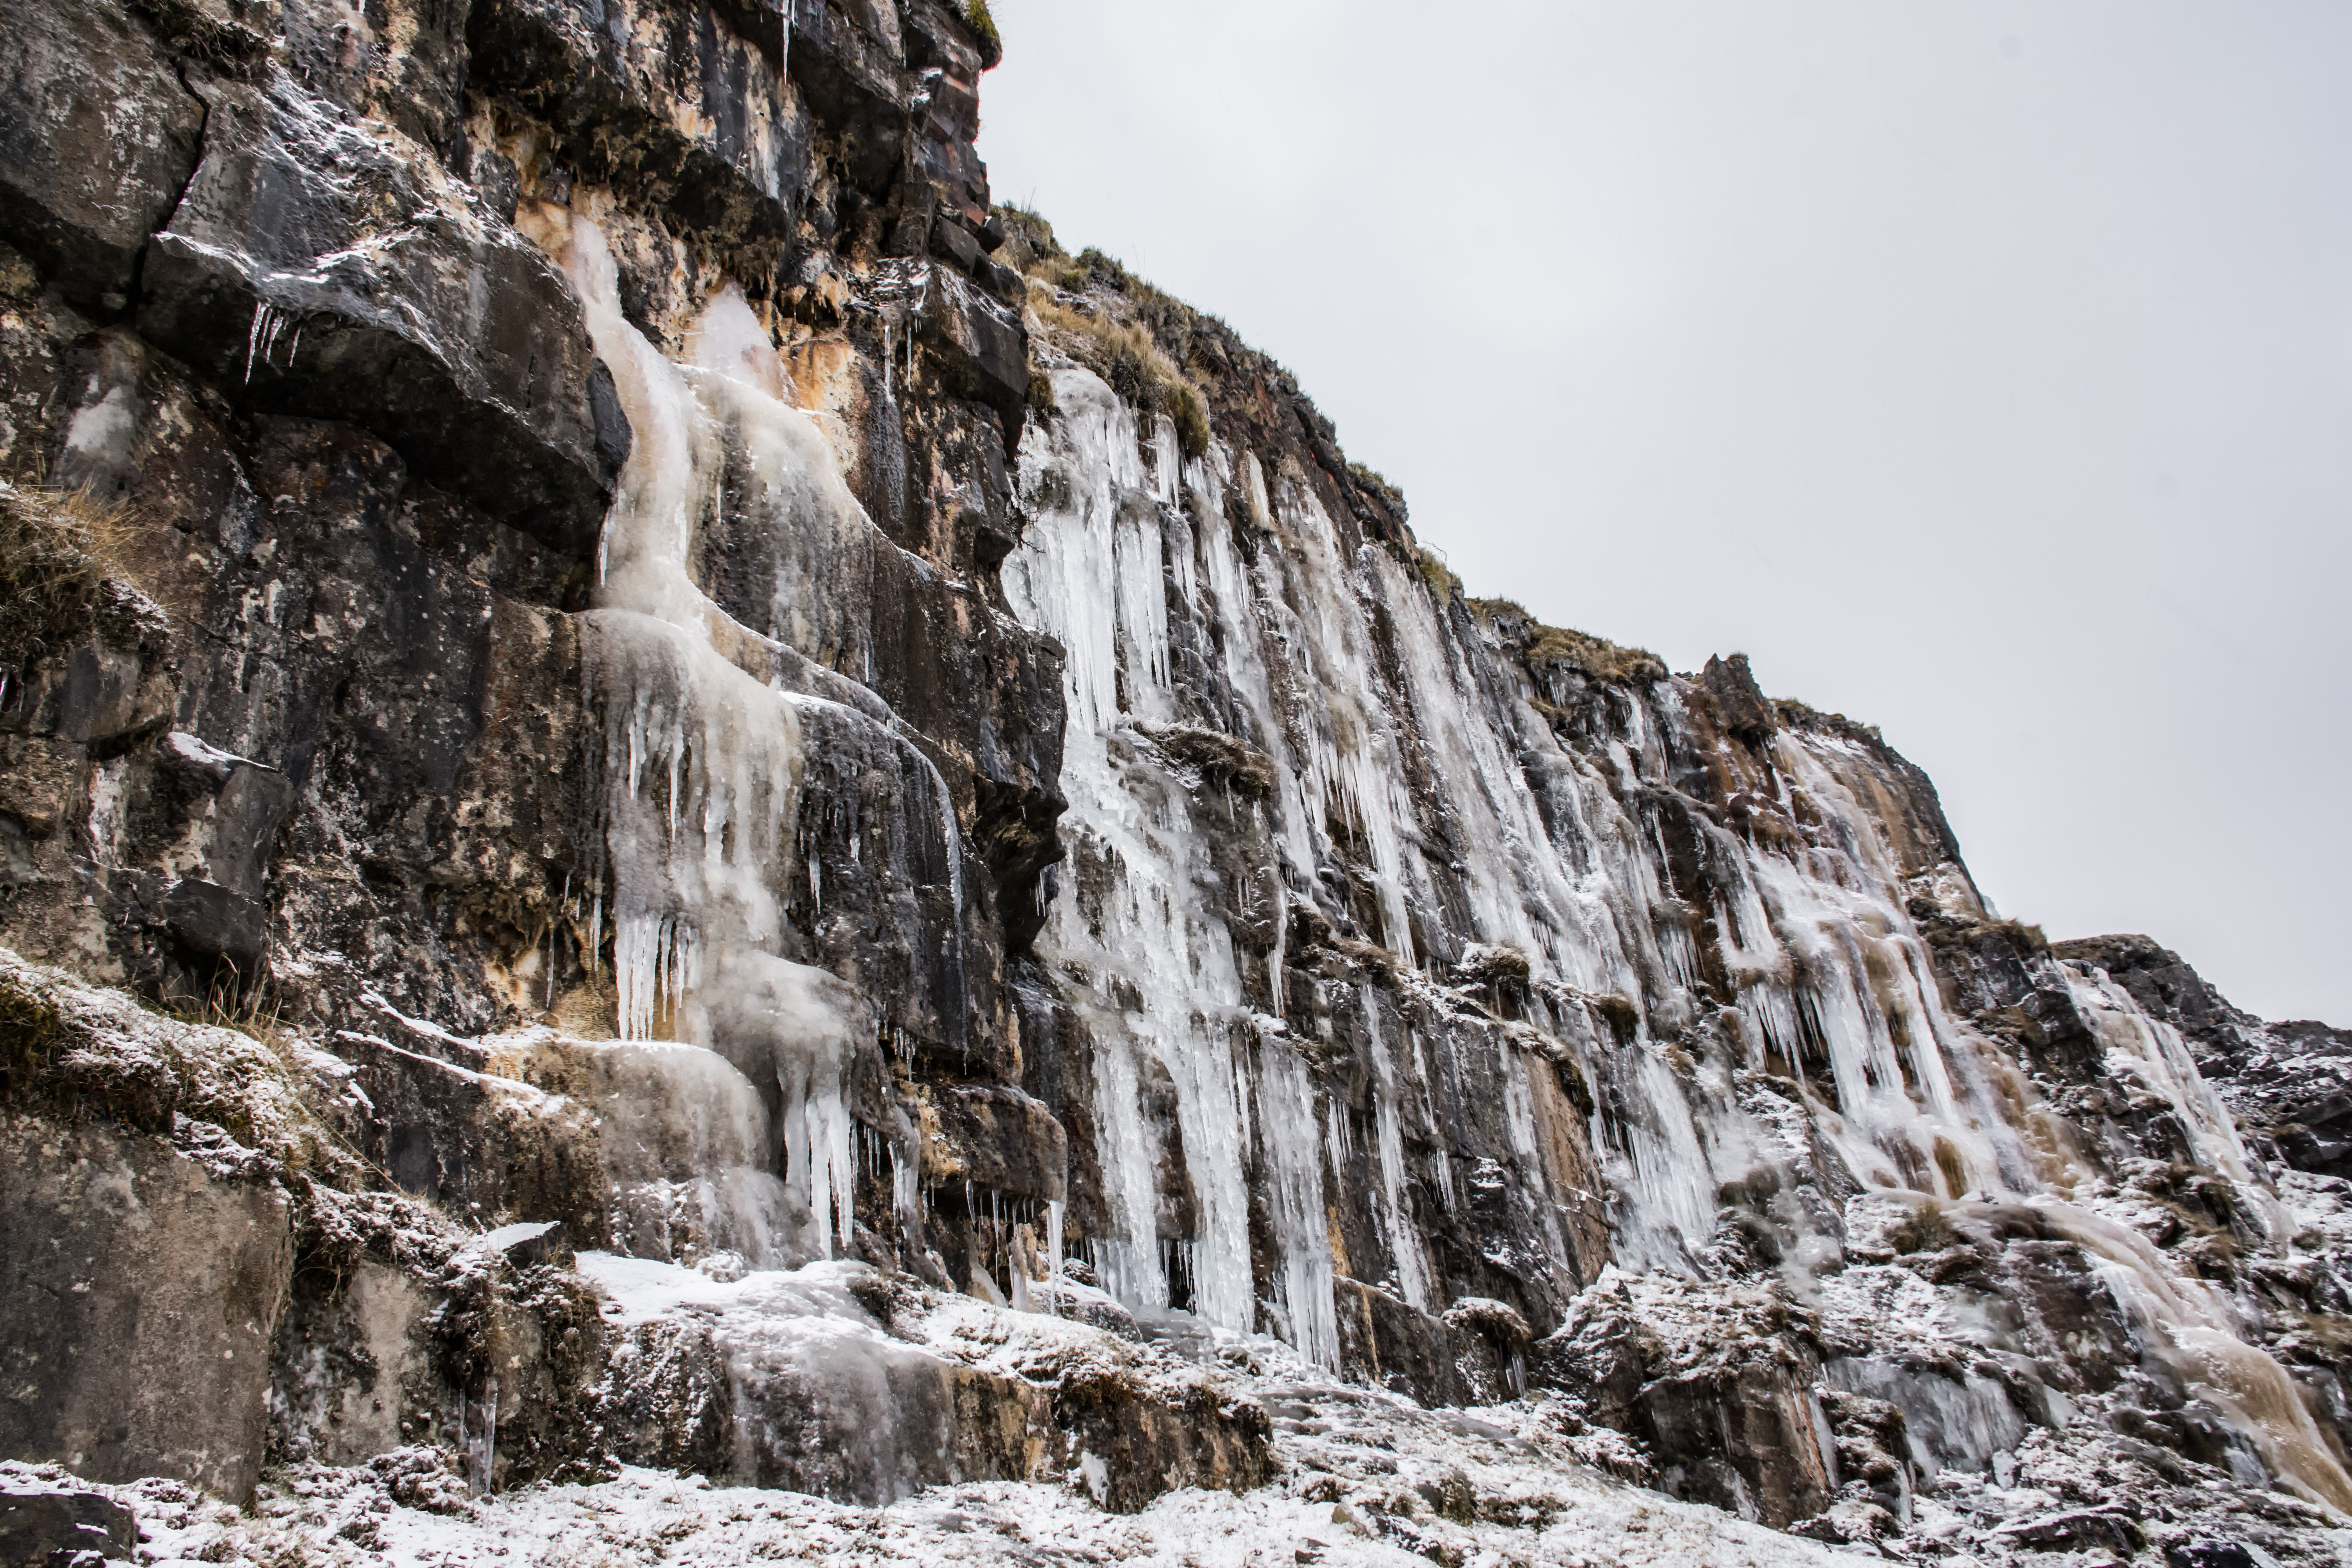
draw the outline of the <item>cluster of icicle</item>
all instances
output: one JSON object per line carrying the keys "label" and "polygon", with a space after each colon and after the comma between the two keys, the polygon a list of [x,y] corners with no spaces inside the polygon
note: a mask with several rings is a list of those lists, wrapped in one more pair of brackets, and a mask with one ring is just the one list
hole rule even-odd
{"label": "cluster of icicle", "polygon": [[[1281,1018],[1287,921],[1341,858],[1335,821],[1370,861],[1379,943],[1410,955],[1418,921],[1458,958],[1475,943],[1516,947],[1534,968],[1530,1024],[1574,1043],[1593,1073],[1633,1088],[1590,1128],[1613,1192],[1612,1246],[1622,1268],[1691,1270],[1706,1250],[1722,1181],[1786,1153],[1785,1135],[1674,1071],[1660,1039],[1697,1016],[1694,927],[1655,840],[1619,802],[1668,774],[1667,748],[1685,720],[1671,683],[1630,704],[1604,756],[1568,750],[1476,638],[1462,636],[1419,577],[1375,548],[1349,552],[1308,488],[1223,446],[1187,462],[1166,420],[1148,431],[1098,378],[1072,369],[1054,376],[1057,417],[1034,426],[1020,460],[1036,519],[1003,574],[1016,613],[1066,647],[1066,839],[1108,871],[1109,896],[1081,910],[1073,877],[1049,912],[1043,953],[1090,984],[1069,1000],[1088,1014],[1108,1233],[1093,1239],[1105,1287],[1135,1307],[1166,1306],[1181,1269],[1195,1312],[1233,1328],[1273,1327],[1327,1365],[1339,1358],[1325,1156],[1351,1136]],[[523,219],[575,283],[635,438],[599,550],[596,607],[583,618],[583,661],[604,749],[595,927],[611,921],[621,1034],[713,1052],[780,1096],[781,1172],[738,1206],[747,1256],[781,1261],[828,1255],[850,1239],[858,1159],[842,1079],[876,1022],[852,986],[784,956],[784,889],[821,872],[793,863],[808,697],[751,676],[726,651],[765,641],[722,613],[691,579],[689,554],[724,476],[779,540],[778,632],[838,658],[848,637],[818,584],[871,531],[749,307],[730,287],[710,299],[676,363],[625,320],[604,235],[580,214],[537,207]],[[1809,848],[1775,849],[1701,823],[1719,900],[1710,912],[1750,1064],[1826,1055],[1836,1101],[1807,1130],[1874,1186],[2035,1203],[2103,1262],[2118,1299],[2186,1378],[2239,1417],[2281,1471],[2347,1503],[2352,1494],[2277,1365],[2239,1337],[2228,1303],[2121,1228],[2069,1205],[2069,1152],[2027,1135],[2014,1071],[1944,1010],[1902,877],[1872,812],[1861,757],[1835,736],[1779,733],[1770,760],[1832,831]],[[1182,787],[1125,759],[1121,728],[1189,721],[1175,688],[1171,614],[1195,617],[1184,642],[1218,658],[1238,710],[1219,719],[1275,760],[1273,796],[1247,803],[1281,860],[1260,889],[1277,936],[1261,981],[1276,1016],[1252,1012],[1242,951],[1202,890],[1214,829]],[[2177,1037],[2110,990],[2075,980],[2117,1071],[2174,1105],[2203,1163],[2242,1184],[2250,1210],[2284,1224]],[[1436,1312],[1435,1272],[1409,1205],[1397,1108],[1429,1081],[1421,1040],[1387,1037],[1365,993],[1378,1079],[1374,1207],[1405,1300]],[[1172,1084],[1196,1230],[1167,1247],[1146,1078]],[[1444,930],[1408,780],[1419,773],[1440,798],[1467,918]],[[1571,1028],[1547,996],[1642,997],[1643,1024],[1629,1046]],[[1505,1079],[1515,1144],[1536,1148],[1536,1111],[1514,1059]],[[1278,1257],[1252,1258],[1253,1165]],[[1247,565],[1226,520],[1239,510],[1263,531]],[[1375,605],[1399,676],[1376,656]]]}
{"label": "cluster of icicle", "polygon": [[[1200,801],[1120,742],[1121,731],[1182,721],[1170,616],[1193,616],[1180,643],[1221,662],[1238,710],[1215,719],[1275,761],[1274,798],[1250,806],[1277,847],[1276,941],[1263,990],[1284,1010],[1282,961],[1291,910],[1323,897],[1318,872],[1341,861],[1328,824],[1344,822],[1377,882],[1378,940],[1410,970],[1415,915],[1460,957],[1475,943],[1510,945],[1532,963],[1532,1023],[1578,1045],[1591,1071],[1633,1090],[1593,1113],[1590,1133],[1614,1193],[1612,1243],[1621,1268],[1695,1272],[1715,1227],[1721,1184],[1789,1154],[1785,1134],[1744,1112],[1727,1083],[1696,1087],[1672,1068],[1660,1037],[1699,1017],[1695,926],[1659,843],[1619,802],[1670,777],[1667,746],[1685,720],[1672,682],[1630,703],[1602,757],[1568,749],[1483,642],[1460,631],[1420,577],[1379,548],[1349,552],[1309,487],[1222,444],[1186,461],[1166,419],[1150,427],[1088,371],[1055,373],[1055,418],[1034,426],[1019,457],[1034,521],[1003,574],[1014,612],[1067,649],[1063,834],[1073,856],[1108,868],[1084,900],[1067,876],[1038,944],[1092,1030],[1097,1138],[1110,1233],[1094,1241],[1104,1285],[1134,1306],[1167,1304],[1171,1256],[1157,1229],[1167,1205],[1139,1095],[1154,1067],[1172,1084],[1197,1227],[1189,1241],[1192,1309],[1221,1324],[1258,1328],[1261,1306],[1295,1346],[1328,1364],[1339,1359],[1323,1150],[1346,1142],[1345,1108],[1322,1102],[1281,1021],[1251,1013],[1238,949],[1206,891],[1210,841],[1232,805]],[[1727,891],[1712,911],[1748,1065],[1827,1057],[1836,1100],[1810,1130],[1871,1186],[2038,1204],[2088,1248],[2139,1327],[2253,1434],[2281,1470],[2341,1503],[2352,1493],[2277,1364],[2238,1337],[2227,1303],[2126,1231],[2065,1202],[2076,1169],[2018,1123],[2030,1095],[2003,1058],[1945,1010],[1903,876],[1884,839],[1860,748],[1832,735],[1782,732],[1770,739],[1771,762],[1831,829],[1815,847],[1778,849],[1707,825],[1702,851]],[[2284,1224],[2223,1111],[2171,1031],[2078,976],[2117,1070],[2176,1106],[2203,1163],[2240,1183],[2252,1210]],[[1418,1039],[1383,1039],[1367,993],[1379,1081],[1375,1214],[1399,1260],[1391,1284],[1415,1306],[1436,1313],[1427,1247],[1409,1215],[1395,1106],[1426,1081]],[[1627,1047],[1566,1026],[1544,997],[1577,994],[1642,998],[1640,1036]],[[1273,1300],[1256,1300],[1245,1164],[1269,1163]],[[1453,845],[1424,851],[1408,778],[1426,776]],[[1465,885],[1469,921],[1445,924],[1428,864],[1441,857]],[[1514,1143],[1537,1147],[1531,1097],[1513,1094]],[[1238,510],[1260,531],[1247,564],[1226,520]]]}
{"label": "cluster of icicle", "polygon": [[[732,1248],[758,1260],[826,1257],[851,1239],[856,1169],[843,1074],[858,1042],[875,1036],[869,1007],[835,975],[781,956],[803,761],[802,714],[818,700],[763,683],[719,650],[766,640],[732,621],[691,580],[688,556],[724,468],[750,472],[756,502],[781,537],[865,527],[813,422],[786,400],[782,365],[740,292],[730,284],[710,299],[688,338],[688,363],[671,362],[621,313],[614,261],[596,223],[566,208],[534,206],[520,220],[568,272],[631,426],[633,442],[599,545],[594,607],[582,617],[583,664],[591,705],[603,715],[595,930],[610,920],[619,1031],[625,1041],[667,1038],[719,1054],[754,1083],[780,1090],[782,1203],[751,1202],[731,1229]],[[797,605],[815,601],[806,583],[779,588]],[[778,1212],[797,1218],[796,1234],[773,1236]]]}

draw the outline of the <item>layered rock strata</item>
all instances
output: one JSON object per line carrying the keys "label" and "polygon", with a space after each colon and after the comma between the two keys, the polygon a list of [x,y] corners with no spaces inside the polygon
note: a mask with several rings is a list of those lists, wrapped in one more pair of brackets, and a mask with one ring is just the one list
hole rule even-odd
{"label": "layered rock strata", "polygon": [[1864,726],[1765,696],[1738,655],[1693,673],[1465,593],[1287,374],[1223,327],[991,197],[972,142],[995,34],[974,0],[499,0],[350,8],[306,0],[0,0],[0,502],[10,604],[0,628],[0,1005],[6,1022],[7,1457],[247,1495],[270,1465],[380,1466],[386,1489],[493,1488],[645,1464],[877,1504],[931,1485],[1052,1479],[1128,1510],[1172,1488],[1261,1486],[1276,1464],[1253,1336],[1330,1379],[1429,1405],[1513,1406],[1574,1460],[1822,1541],[1916,1542],[1941,1519],[1992,1553],[2049,1544],[2128,1555],[2232,1489],[2270,1497],[2265,1551],[2307,1557],[2352,1499],[2342,1032],[2252,1020],[2145,938],[2051,944],[1980,898],[1927,780]]}

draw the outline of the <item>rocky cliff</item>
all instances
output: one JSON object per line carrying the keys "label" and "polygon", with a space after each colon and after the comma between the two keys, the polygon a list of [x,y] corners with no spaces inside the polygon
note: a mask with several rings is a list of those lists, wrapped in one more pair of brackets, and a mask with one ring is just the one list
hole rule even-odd
{"label": "rocky cliff", "polygon": [[2352,1218],[2344,1033],[2251,1019],[2146,938],[2052,944],[1979,898],[1927,780],[1864,725],[1765,696],[1738,655],[1693,674],[1464,591],[1288,374],[1221,325],[991,197],[972,142],[995,29],[972,0],[0,0],[0,1100],[7,1368],[0,1434],[26,1537],[122,1552],[126,1501],[162,1556],[391,1552],[411,1515],[538,1530],[478,1499],[548,1480],[620,1499],[652,1468],[882,1510],[905,1542],[945,1531],[919,1499],[988,1485],[1009,1525],[1105,1544],[1054,1498],[1125,1513],[1226,1488],[1244,1536],[1311,1506],[1340,1552],[1798,1561],[1819,1550],[2225,1564],[2331,1561],[2352,1542]]}

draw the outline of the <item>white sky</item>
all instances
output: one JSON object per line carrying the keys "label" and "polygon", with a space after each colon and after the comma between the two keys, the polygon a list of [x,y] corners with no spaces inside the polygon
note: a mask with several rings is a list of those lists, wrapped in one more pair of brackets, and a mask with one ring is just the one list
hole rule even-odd
{"label": "white sky", "polygon": [[2078,0],[2050,4],[1630,0],[1402,5],[1379,0],[991,0],[1008,53],[983,86],[983,151],[998,196],[1037,205],[1072,250],[1096,244],[1278,357],[1337,425],[1345,448],[1405,489],[1416,529],[1478,593],[1516,596],[1546,619],[1651,647],[1687,671],[1712,652],[1748,651],[1766,689],[1868,721],[1934,776],[1978,880],[2004,910],[2063,936],[2142,930],[2179,951],[2242,1006],[2352,1025],[2344,894],[2352,882],[2352,3]]}

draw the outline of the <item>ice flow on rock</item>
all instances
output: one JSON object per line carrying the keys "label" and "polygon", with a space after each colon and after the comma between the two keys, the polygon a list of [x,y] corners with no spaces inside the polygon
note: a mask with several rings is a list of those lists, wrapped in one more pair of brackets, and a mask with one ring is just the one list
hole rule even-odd
{"label": "ice flow on rock", "polygon": [[[584,302],[591,336],[614,378],[635,439],[598,545],[595,607],[585,614],[583,672],[604,718],[602,844],[622,1038],[673,1037],[718,1053],[755,1083],[777,1089],[781,1178],[793,1213],[807,1216],[796,1254],[828,1258],[853,1239],[855,1162],[843,1080],[851,1055],[875,1037],[875,1021],[856,990],[827,971],[782,957],[783,883],[795,871],[793,837],[803,764],[801,714],[812,699],[757,679],[719,647],[769,640],[738,625],[694,584],[688,561],[706,504],[730,457],[748,466],[762,513],[781,538],[832,540],[871,531],[808,416],[783,401],[786,383],[774,352],[732,286],[717,292],[693,328],[694,365],[671,363],[622,315],[611,251],[593,219],[549,207],[532,214],[541,242],[560,258]],[[806,606],[821,602],[811,582],[779,580],[778,597]]]}
{"label": "ice flow on rock", "polygon": [[[1482,624],[1380,548],[1348,548],[1312,489],[1222,443],[1192,458],[1089,372],[1054,374],[1055,416],[1023,446],[1020,481],[1034,515],[1003,574],[1012,610],[1064,648],[1063,868],[1037,947],[1068,1037],[1082,1049],[1099,1204],[1076,1243],[1111,1294],[1134,1310],[1184,1310],[1228,1330],[1268,1330],[1332,1368],[1377,1353],[1379,1298],[1433,1317],[1486,1296],[1432,1227],[1480,1223],[1498,1189],[1518,1199],[1516,1233],[1480,1239],[1475,1269],[1514,1278],[1540,1319],[1590,1279],[1602,1245],[1621,1266],[1707,1278],[1725,1267],[1724,1193],[1771,1170],[1794,1179],[1769,1217],[1792,1285],[1841,1255],[1840,1185],[1920,1193],[1950,1204],[2029,1204],[2085,1253],[2153,1355],[2217,1403],[2274,1468],[2324,1497],[2352,1495],[2287,1379],[2200,1283],[2176,1279],[2157,1252],[2068,1200],[2095,1173],[2042,1125],[2012,1058],[1948,1005],[1915,902],[1984,918],[1948,845],[1896,844],[1885,823],[1884,763],[1837,731],[1781,725],[1752,746],[1769,835],[1685,812],[1677,854],[1643,794],[1672,788],[1698,727],[1684,690],[1662,682],[1604,698],[1605,742],[1574,744]],[[740,650],[776,641],[733,620],[696,584],[692,562],[711,495],[733,483],[782,541],[774,605],[783,640],[842,656],[859,632],[827,621],[816,563],[878,546],[738,290],[714,293],[674,363],[621,316],[604,239],[590,220],[551,208],[536,218],[576,285],[637,437],[604,530],[583,663],[604,718],[603,868],[624,1037],[666,1036],[711,1050],[772,1093],[781,1205],[803,1228],[779,1257],[828,1257],[851,1243],[857,1170],[843,1075],[877,1020],[854,985],[782,954],[786,892],[800,877],[821,905],[822,867],[793,861],[810,697],[749,673]],[[2246,1189],[2246,1209],[2274,1233],[2283,1222],[2186,1051],[2093,977],[2066,976],[2115,1069],[2173,1108],[2198,1158]],[[1455,1149],[1433,1053],[1484,1084],[1491,1154]],[[1337,1211],[1352,1189],[1368,1204],[1372,1247],[1352,1247]],[[939,811],[962,904],[959,828],[942,781]],[[1363,1063],[1352,1092],[1327,1071],[1336,1044]],[[1026,1268],[974,1281],[1030,1301]]]}
{"label": "ice flow on rock", "polygon": [[[1066,647],[1067,865],[1038,947],[1090,1043],[1103,1223],[1084,1243],[1112,1289],[1139,1307],[1175,1302],[1228,1326],[1265,1325],[1328,1363],[1364,1297],[1333,1291],[1341,1207],[1370,1211],[1338,1273],[1430,1313],[1500,1274],[1494,1295],[1563,1302],[1591,1273],[1560,1213],[1602,1212],[1618,1266],[1717,1279],[1730,1261],[1727,1194],[1761,1190],[1772,1251],[1794,1290],[1843,1258],[1845,1196],[1877,1188],[1964,1205],[2027,1205],[2083,1250],[2150,1352],[2226,1411],[2281,1475],[2341,1505],[2346,1476],[2242,1315],[2133,1234],[2076,1205],[2104,1177],[2053,1122],[2013,1049],[1951,1009],[1921,917],[1988,920],[1941,826],[1892,821],[1887,754],[1828,725],[1779,724],[1744,749],[1748,830],[1677,803],[1715,714],[1694,715],[1689,687],[1664,680],[1597,693],[1583,677],[1503,658],[1506,636],[1370,542],[1349,550],[1310,486],[1221,442],[1191,459],[1090,372],[1055,373],[1055,414],[1021,449],[1032,522],[1004,572],[1013,609]],[[2096,975],[2059,977],[2111,1072],[2168,1108],[2196,1162],[2235,1184],[2256,1237],[2284,1241],[2276,1203],[2176,1036],[2126,1005]],[[1473,1111],[1433,1104],[1432,1055],[1482,1055],[1495,1099]],[[1204,731],[1265,757],[1272,781],[1238,796],[1192,737]],[[1504,954],[1513,996],[1505,1027],[1461,1028],[1475,976]],[[1567,1156],[1549,1087],[1563,1066],[1590,1090]],[[1493,1221],[1472,1267],[1428,1249]],[[1522,1215],[1478,1205],[1477,1191],[1533,1188]],[[1493,1127],[1494,1155],[1463,1161],[1469,1120]],[[1349,960],[1320,970],[1297,961],[1310,942]]]}

